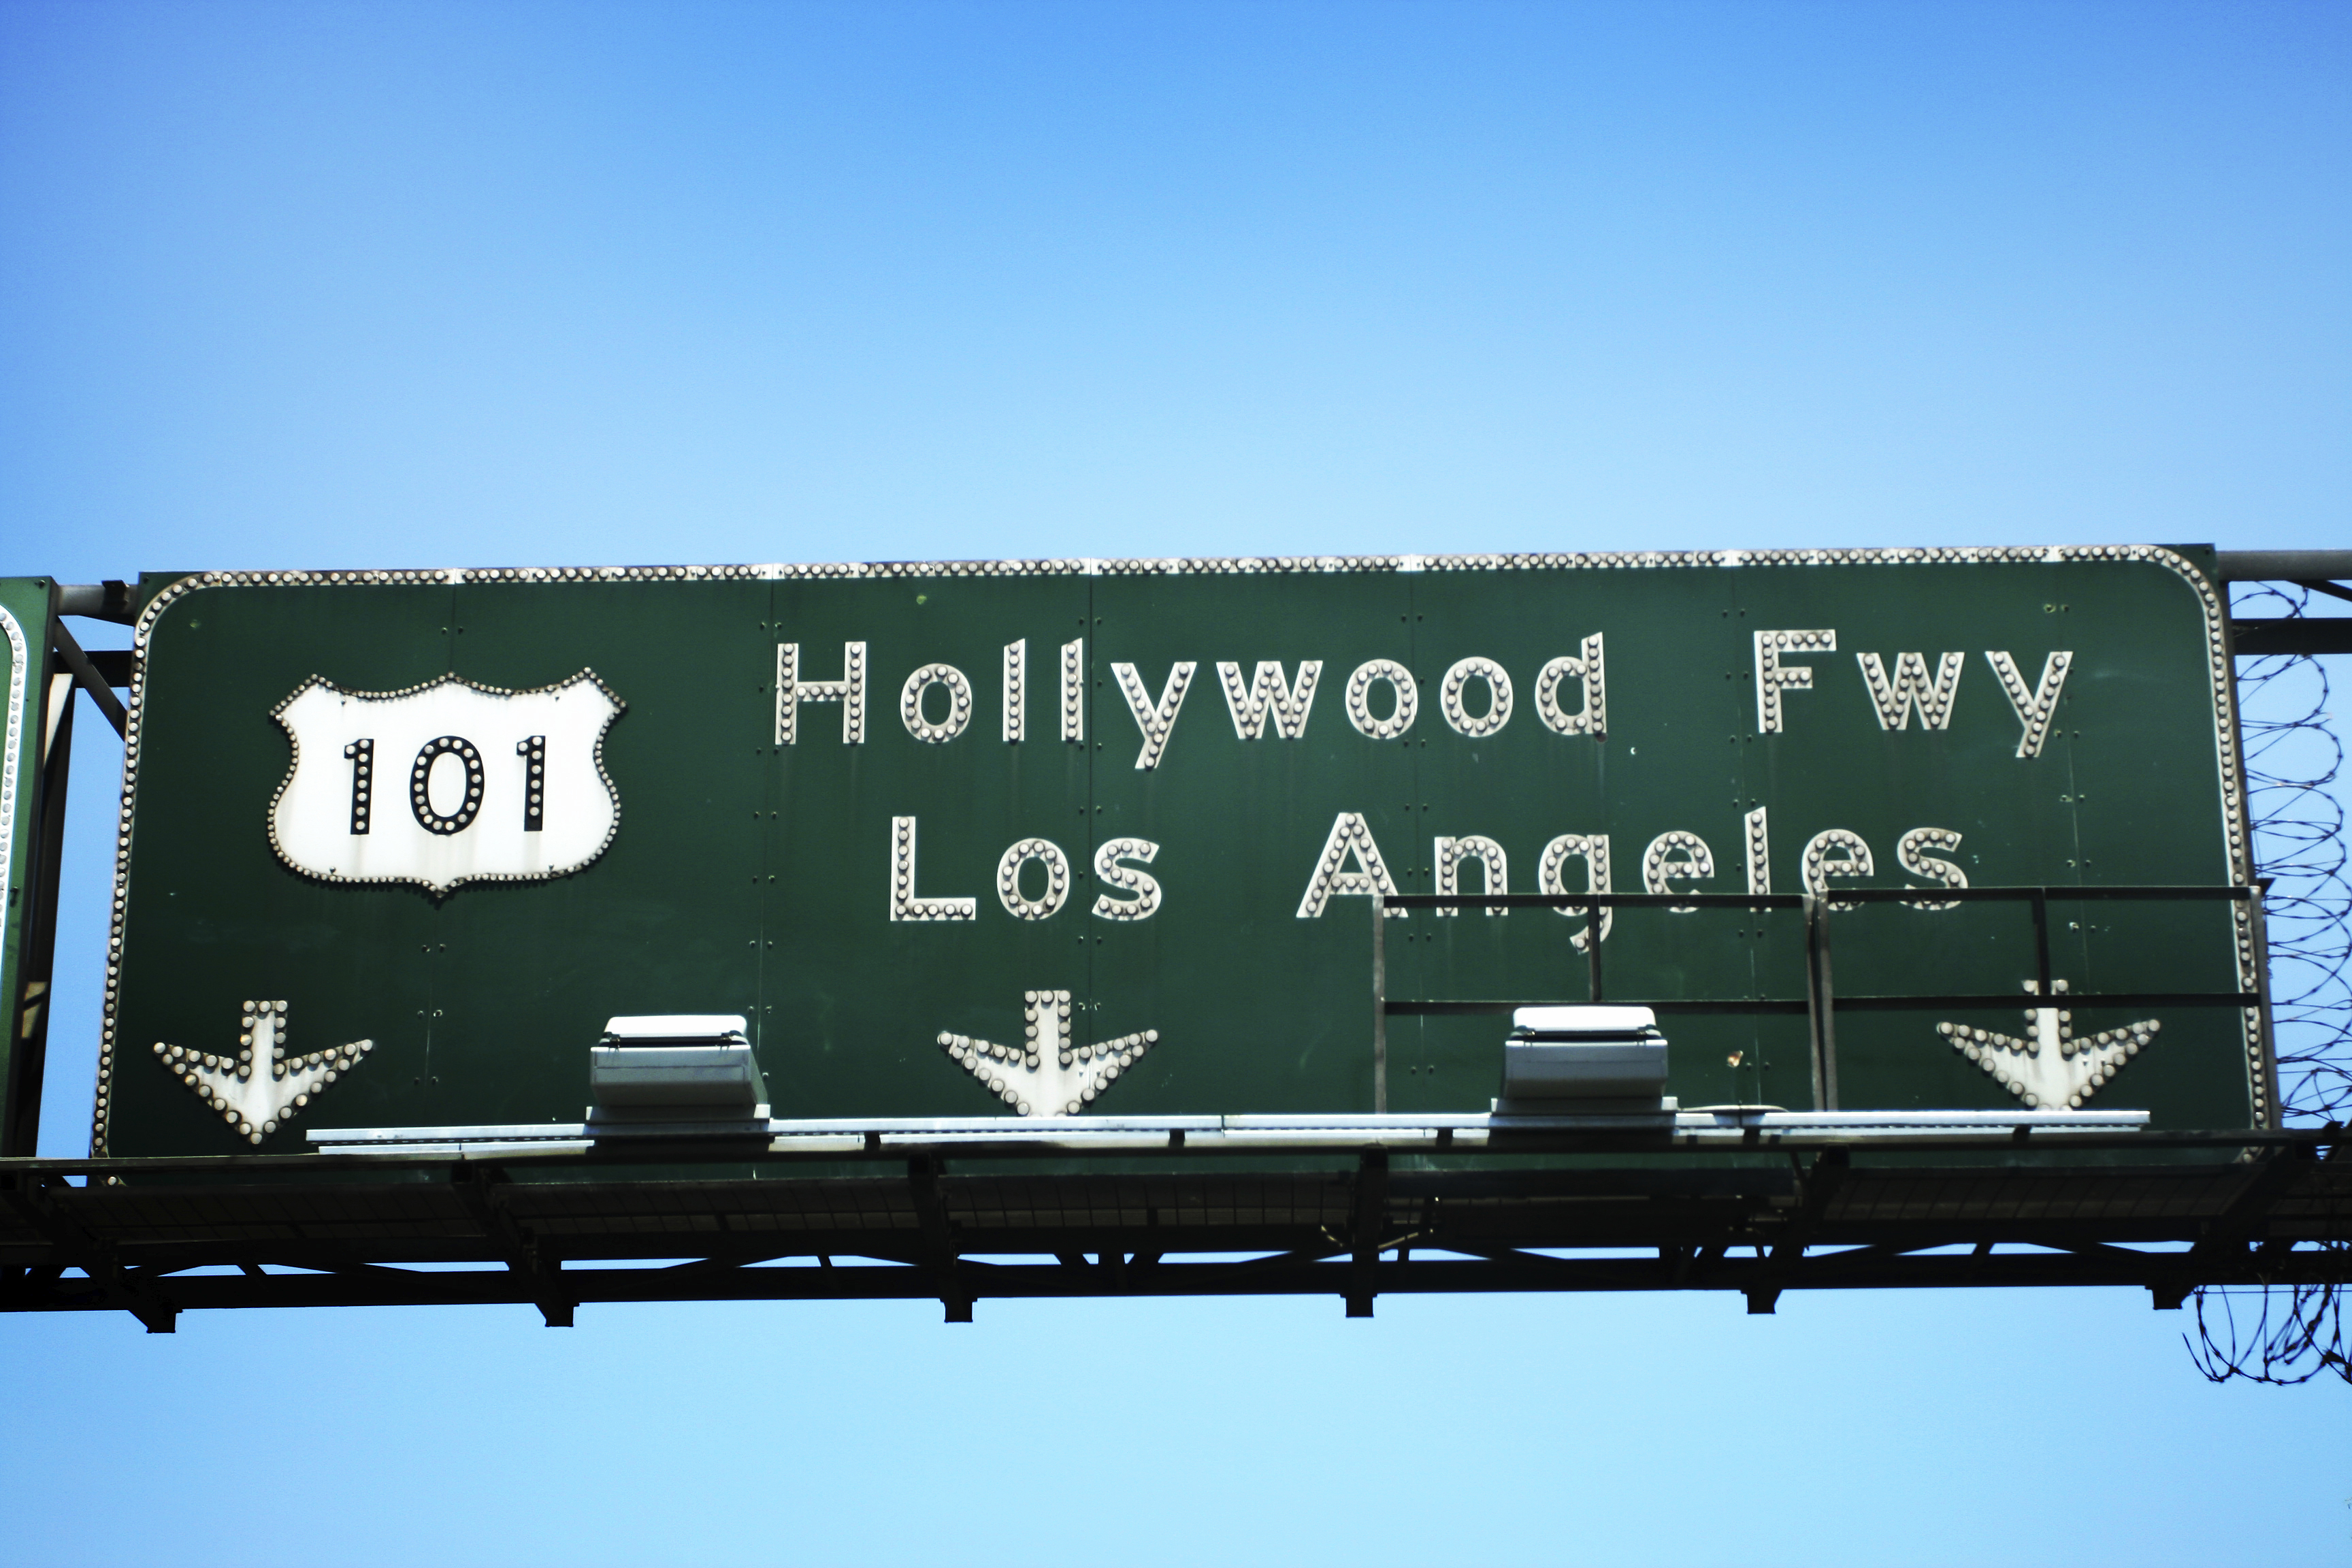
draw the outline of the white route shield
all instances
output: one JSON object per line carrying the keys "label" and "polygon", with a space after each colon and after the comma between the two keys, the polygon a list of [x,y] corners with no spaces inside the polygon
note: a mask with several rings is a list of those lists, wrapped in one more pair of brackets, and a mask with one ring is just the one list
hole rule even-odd
{"label": "white route shield", "polygon": [[273,710],[293,742],[293,763],[270,808],[270,836],[278,858],[299,873],[335,882],[414,882],[439,896],[472,881],[544,879],[577,871],[601,858],[618,828],[620,796],[601,762],[602,736],[625,706],[590,669],[558,684],[522,691],[484,687],[452,675],[396,694],[352,691],[314,676]]}

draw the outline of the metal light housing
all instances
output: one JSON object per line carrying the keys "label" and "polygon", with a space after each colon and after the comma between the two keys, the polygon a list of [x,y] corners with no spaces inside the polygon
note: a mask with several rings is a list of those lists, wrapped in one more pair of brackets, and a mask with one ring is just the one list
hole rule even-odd
{"label": "metal light housing", "polygon": [[747,1036],[747,1019],[732,1015],[618,1016],[608,1020],[602,1040],[590,1050],[591,1121],[677,1121],[715,1120],[764,1120],[770,1113],[763,1076]]}
{"label": "metal light housing", "polygon": [[1667,1073],[1667,1043],[1650,1007],[1563,1005],[1516,1009],[1511,1032],[1505,1044],[1501,1096],[1494,1107],[1498,1114],[1573,1114],[1593,1112],[1654,1112],[1673,1108],[1662,1094]]}

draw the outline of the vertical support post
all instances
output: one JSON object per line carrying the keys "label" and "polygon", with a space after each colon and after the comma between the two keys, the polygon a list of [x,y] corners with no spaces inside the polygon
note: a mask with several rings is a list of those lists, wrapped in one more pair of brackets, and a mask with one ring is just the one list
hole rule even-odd
{"label": "vertical support post", "polygon": [[1354,1187],[1351,1229],[1351,1258],[1346,1298],[1346,1317],[1368,1319],[1373,1317],[1374,1282],[1383,1228],[1386,1225],[1389,1157],[1386,1148],[1373,1147],[1361,1152]]}
{"label": "vertical support post", "polygon": [[1833,1012],[1834,999],[1828,923],[1829,901],[1808,894],[1804,900],[1806,966],[1813,1089],[1816,1109],[1834,1111],[1839,1106]]}
{"label": "vertical support post", "polygon": [[1827,1110],[1822,1045],[1822,1013],[1816,953],[1814,899],[1805,894],[1802,908],[1804,969],[1807,999],[1807,1023],[1811,1090],[1814,1110]]}
{"label": "vertical support post", "polygon": [[2266,1093],[2267,1113],[2263,1125],[2275,1131],[2281,1124],[2283,1110],[2277,1067],[2264,900],[2265,886],[2256,886],[2249,898],[2249,921],[2254,953],[2263,1084]]}
{"label": "vertical support post", "polygon": [[2046,889],[2038,887],[2032,891],[2031,903],[2036,953],[2037,994],[2045,999],[2039,1005],[2053,1006],[2057,1005],[2046,1000],[2054,994],[2049,935]]}
{"label": "vertical support post", "polygon": [[916,1155],[908,1163],[908,1181],[920,1232],[921,1258],[940,1293],[946,1323],[971,1323],[974,1299],[959,1268],[952,1226],[947,1215],[940,1184],[943,1164],[938,1155]]}
{"label": "vertical support post", "polygon": [[1586,905],[1584,910],[1587,921],[1585,933],[1589,986],[1589,1001],[1595,1005],[1603,1001],[1601,959],[1601,912],[1598,905]]}
{"label": "vertical support post", "polygon": [[1370,897],[1372,923],[1373,1057],[1374,1112],[1379,1115],[1387,1113],[1387,1056],[1385,950],[1385,900],[1377,889]]}

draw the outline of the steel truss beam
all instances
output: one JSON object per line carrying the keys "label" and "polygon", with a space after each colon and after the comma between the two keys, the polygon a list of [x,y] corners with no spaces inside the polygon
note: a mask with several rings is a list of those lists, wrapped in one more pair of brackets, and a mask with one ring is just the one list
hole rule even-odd
{"label": "steel truss beam", "polygon": [[[2083,1164],[2063,1150],[1931,1165],[1843,1147],[1730,1154],[1701,1168],[1667,1169],[1605,1155],[1555,1168],[1448,1169],[1368,1147],[1347,1166],[1276,1171],[1184,1155],[1149,1173],[919,1154],[761,1174],[734,1163],[700,1179],[633,1178],[625,1164],[549,1182],[494,1162],[400,1160],[378,1168],[289,1158],[205,1162],[5,1162],[0,1172],[0,1310],[127,1310],[161,1332],[180,1310],[267,1306],[528,1303],[565,1327],[580,1303],[679,1300],[938,1299],[949,1321],[969,1321],[980,1298],[1328,1294],[1366,1317],[1381,1293],[1709,1289],[1740,1293],[1751,1312],[1769,1312],[1790,1289],[2105,1285],[2145,1289],[2165,1308],[2199,1285],[2345,1282],[2352,1256],[2352,1163],[2314,1157],[2342,1139],[2335,1132],[2250,1134],[2241,1152],[2178,1144],[2158,1163]],[[71,1185],[51,1165],[102,1166],[128,1184]]]}
{"label": "steel truss beam", "polygon": [[[1489,1249],[1489,1256],[1386,1259],[1369,1264],[1344,1254],[1322,1258],[1295,1253],[1244,1263],[1135,1258],[1121,1264],[1003,1263],[963,1258],[957,1265],[961,1312],[950,1309],[948,1321],[970,1321],[975,1300],[1308,1295],[1338,1297],[1350,1307],[1370,1295],[1509,1292],[1710,1290],[1757,1296],[1811,1289],[2107,1286],[2148,1289],[2159,1305],[2169,1305],[2180,1255],[2103,1247],[2082,1252],[1895,1254],[1877,1247],[1748,1258],[1709,1248],[1695,1258],[1671,1248],[1651,1258],[1557,1258],[1514,1249]],[[331,1271],[133,1278],[129,1287],[153,1298],[169,1297],[168,1311],[277,1307],[527,1305],[544,1309],[536,1281],[505,1269],[416,1271],[363,1267]],[[939,1279],[928,1266],[896,1259],[876,1266],[723,1267],[707,1269],[601,1268],[562,1270],[563,1295],[572,1302],[602,1304],[682,1300],[939,1300]],[[122,1310],[126,1300],[89,1279],[37,1270],[0,1292],[0,1310]],[[2342,1255],[2299,1250],[2232,1268],[2205,1271],[2206,1284],[2345,1283]]]}

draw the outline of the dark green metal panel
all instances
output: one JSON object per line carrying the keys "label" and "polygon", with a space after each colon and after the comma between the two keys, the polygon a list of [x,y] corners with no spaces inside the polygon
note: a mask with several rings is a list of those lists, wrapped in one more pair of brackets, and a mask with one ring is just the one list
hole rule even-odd
{"label": "dark green metal panel", "polygon": [[[1606,837],[1616,890],[1643,890],[1644,848],[1673,833],[1705,845],[1714,873],[1675,890],[1748,891],[1748,813],[1765,813],[1771,889],[1799,893],[1808,841],[1839,829],[1868,847],[1871,873],[1829,886],[1932,887],[1897,864],[1905,834],[1928,827],[1974,886],[2238,883],[2247,875],[2218,600],[2190,555],[2148,549],[1292,563],[1080,563],[537,574],[210,575],[156,594],[142,626],[132,815],[100,1141],[114,1154],[225,1152],[235,1132],[152,1058],[155,1041],[211,1051],[234,1039],[245,999],[287,1000],[297,1051],[371,1038],[376,1049],[272,1140],[299,1148],[301,1127],[572,1121],[585,1104],[587,1047],[613,1013],[745,1012],[781,1117],[1013,1114],[940,1048],[940,1033],[1018,1043],[1027,993],[1070,993],[1074,1044],[1156,1029],[1160,1040],[1092,1109],[1131,1114],[1370,1110],[1375,1098],[1370,903],[1343,892],[1299,913],[1335,822],[1359,819],[1402,893],[1434,891],[1441,839],[1489,839],[1527,892],[1559,836]],[[347,692],[393,692],[446,676],[511,690],[556,686],[586,668],[624,704],[601,753],[621,815],[609,847],[568,876],[431,889],[308,876],[273,852],[268,827],[290,748],[271,711],[316,674]],[[1870,906],[1832,916],[1838,993],[2022,994],[2035,966],[2025,905]],[[1618,910],[1602,954],[1611,1000],[1804,996],[1800,920],[1742,909]],[[1526,910],[1393,917],[1384,932],[1391,997],[1582,1001],[1581,915]],[[2229,905],[2052,905],[2053,973],[2082,991],[2243,991],[2254,979]],[[2171,1009],[2160,1037],[2095,1099],[2177,1126],[2242,1126],[2268,1113],[2244,1008]],[[2005,1108],[2012,1101],[1935,1032],[1940,1013],[1840,1013],[1841,1103],[1849,1108]],[[1675,1016],[1672,1090],[1685,1103],[1812,1103],[1802,1017]],[[1483,1110],[1496,1087],[1501,1019],[1391,1016],[1386,1094],[1391,1110]],[[1240,736],[1217,665],[1260,665],[1321,670],[1302,734]],[[1906,653],[1961,656],[1946,727],[1884,727],[1857,656],[1874,653],[1892,678]],[[1560,733],[1538,710],[1541,671],[1604,639],[1606,734]],[[801,682],[841,681],[848,643],[864,645],[864,737],[844,743],[844,702],[803,702],[791,744],[776,738],[777,644],[794,645]],[[1044,919],[1017,919],[999,892],[999,857],[1028,840],[1052,846],[1067,868],[1066,902]],[[1374,739],[1349,721],[1349,675],[1377,659],[1410,672],[1419,711],[1402,734]],[[1811,686],[1782,693],[1780,727],[1759,725],[1755,633],[1833,630],[1836,648],[1790,653]],[[953,667],[971,691],[961,732],[926,742],[902,718],[902,682],[924,666]],[[2073,657],[2038,755],[2017,755],[2024,728],[1988,656],[2008,654],[2029,689],[2058,650]],[[1149,919],[1103,919],[1129,901],[1094,871],[1099,846],[1145,840],[1162,902]],[[1188,663],[1192,679],[1151,766],[1121,665],[1149,712]],[[1507,672],[1510,717],[1486,734],[1492,682],[1472,678],[1449,720],[1446,672],[1475,658]],[[1002,671],[1012,643],[1025,645],[1024,733],[1005,739]],[[1063,735],[1062,647],[1081,638],[1082,738]],[[972,899],[971,920],[893,920],[898,896]],[[914,819],[914,887],[895,889],[895,820]],[[405,810],[406,756],[382,759],[384,810]],[[1015,903],[1047,892],[1044,849],[1020,869]],[[950,717],[950,689],[933,682],[916,729]],[[2010,1009],[1958,1021],[2021,1033]],[[2084,1008],[2078,1034],[2130,1020]]]}
{"label": "dark green metal panel", "polygon": [[[430,908],[428,973],[434,1010],[429,1110],[414,1120],[518,1121],[582,1116],[587,1099],[584,1053],[578,1047],[615,1013],[758,1012],[761,939],[761,777],[751,746],[761,726],[766,584],[732,581],[700,584],[674,609],[636,584],[467,584],[456,589],[456,669],[493,687],[529,688],[555,683],[591,668],[629,705],[604,739],[604,763],[621,789],[620,833],[587,874],[544,882],[467,887]],[[472,1062],[504,1063],[488,1095],[472,1088]]]}
{"label": "dark green metal panel", "polygon": [[[804,708],[796,744],[774,746],[770,708],[748,727],[767,820],[761,859],[761,1053],[778,1115],[985,1114],[992,1104],[936,1044],[943,1030],[1006,1043],[1022,1039],[1024,991],[1068,990],[1087,1003],[1091,937],[1105,924],[1087,916],[1087,885],[1075,881],[1067,907],[1049,921],[1020,921],[1006,914],[993,892],[998,857],[1018,840],[1044,837],[1079,862],[1089,848],[1091,754],[1056,738],[1053,661],[1061,644],[1079,637],[1088,598],[1084,578],[1045,576],[776,582],[770,614],[766,673],[772,677],[774,641],[797,643],[809,679],[839,678],[845,642],[864,641],[870,672],[864,744],[843,744],[840,704]],[[972,710],[961,735],[937,745],[915,740],[900,718],[901,683],[919,668],[940,663],[961,671],[972,687]],[[973,898],[978,917],[966,922],[889,920],[893,818],[916,818],[916,895]],[[1003,645],[1025,639],[1030,653],[1029,740],[1009,745],[1002,739],[1000,690]],[[930,717],[945,718],[947,692],[932,689]]]}
{"label": "dark green metal panel", "polygon": [[[149,1058],[153,1041],[234,1054],[241,1004],[257,998],[289,1001],[289,1047],[306,1050],[367,1037],[377,1043],[374,1060],[335,1090],[335,1116],[359,1123],[433,1120],[430,945],[440,940],[438,908],[411,889],[327,885],[290,874],[272,854],[265,834],[268,805],[289,765],[289,744],[269,711],[314,672],[371,689],[397,689],[438,676],[452,661],[454,593],[445,584],[389,584],[361,590],[313,585],[194,593],[167,602],[142,622],[129,873],[122,889],[123,973],[110,1031],[107,1110],[125,1148],[193,1150],[228,1148],[216,1117]],[[504,1067],[475,1088],[495,1095]]]}
{"label": "dark green metal panel", "polygon": [[[1162,846],[1150,868],[1166,890],[1166,905],[1150,921],[1097,926],[1095,997],[1106,1033],[1156,1026],[1169,1043],[1140,1064],[1133,1099],[1120,1085],[1116,1109],[1173,1112],[1234,1108],[1283,1111],[1369,1109],[1372,1103],[1370,923],[1363,898],[1336,897],[1319,920],[1297,918],[1313,868],[1339,812],[1360,814],[1399,881],[1422,819],[1418,738],[1370,742],[1347,724],[1342,705],[1348,673],[1369,659],[1411,663],[1410,579],[1385,573],[1298,575],[1117,575],[1095,579],[1090,718],[1100,839],[1137,837]],[[1220,687],[1216,661],[1237,662],[1247,679],[1260,661],[1278,661],[1292,680],[1308,658],[1323,665],[1303,736],[1240,741]],[[1155,703],[1178,662],[1196,665],[1176,723],[1156,767],[1139,768],[1142,734],[1111,665],[1129,663]]]}

